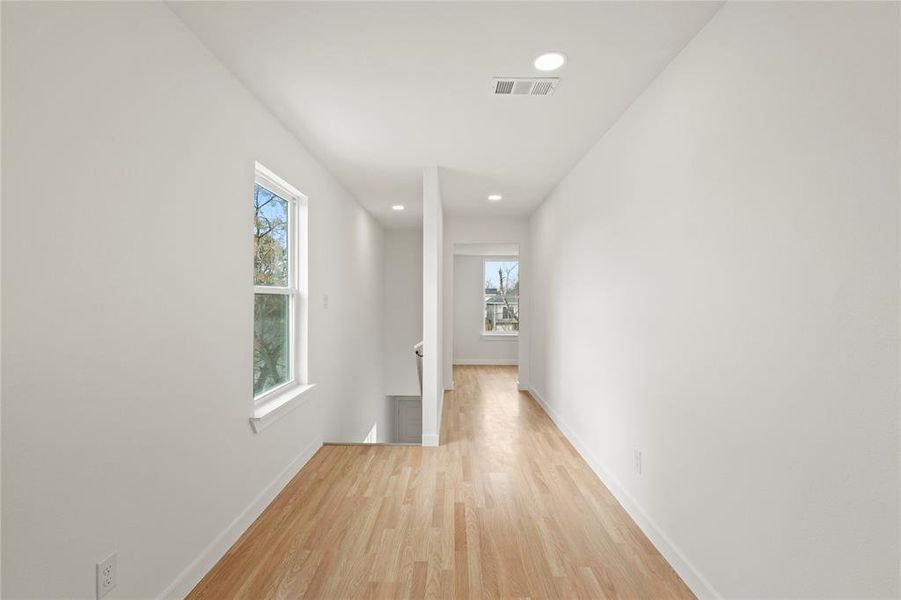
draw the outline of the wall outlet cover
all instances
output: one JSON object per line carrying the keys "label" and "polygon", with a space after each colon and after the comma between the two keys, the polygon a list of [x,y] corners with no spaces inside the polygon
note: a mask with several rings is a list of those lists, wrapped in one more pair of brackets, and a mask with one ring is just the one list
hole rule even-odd
{"label": "wall outlet cover", "polygon": [[113,553],[96,565],[97,595],[98,600],[104,596],[116,587],[117,579],[117,555]]}

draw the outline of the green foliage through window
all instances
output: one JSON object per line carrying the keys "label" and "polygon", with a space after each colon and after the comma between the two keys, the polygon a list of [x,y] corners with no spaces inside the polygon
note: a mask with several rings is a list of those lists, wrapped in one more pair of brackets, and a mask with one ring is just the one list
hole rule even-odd
{"label": "green foliage through window", "polygon": [[289,259],[288,254],[288,202],[259,184],[255,184],[254,204],[255,210],[255,286],[288,286]]}
{"label": "green foliage through window", "polygon": [[288,381],[290,377],[289,353],[290,337],[289,296],[281,294],[255,294],[254,313],[254,395],[257,396]]}
{"label": "green foliage through window", "polygon": [[255,183],[254,192],[255,228],[254,284],[257,288],[254,304],[254,324],[253,375],[254,395],[258,396],[289,381],[291,377],[291,358],[292,294],[276,289],[270,291],[265,288],[287,288],[292,285],[290,273],[291,261],[289,254],[290,243],[289,202],[265,187]]}

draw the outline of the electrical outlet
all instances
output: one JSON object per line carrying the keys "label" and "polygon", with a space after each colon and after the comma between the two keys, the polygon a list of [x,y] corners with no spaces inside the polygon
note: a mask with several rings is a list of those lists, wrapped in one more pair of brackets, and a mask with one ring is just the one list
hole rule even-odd
{"label": "electrical outlet", "polygon": [[642,474],[642,452],[639,450],[634,450],[634,467],[637,474],[640,475]]}
{"label": "electrical outlet", "polygon": [[329,298],[327,294],[325,294],[324,293],[322,302],[323,308],[324,309],[328,309],[329,303]]}
{"label": "electrical outlet", "polygon": [[114,553],[96,565],[96,580],[97,598],[98,600],[103,597],[115,587],[117,582],[117,555]]}

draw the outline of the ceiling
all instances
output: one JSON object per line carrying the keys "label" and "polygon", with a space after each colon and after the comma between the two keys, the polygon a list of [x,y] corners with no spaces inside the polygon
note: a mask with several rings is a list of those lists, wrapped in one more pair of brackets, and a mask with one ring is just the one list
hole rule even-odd
{"label": "ceiling", "polygon": [[[442,197],[447,215],[528,215],[664,67],[706,23],[721,5],[717,2],[352,2],[200,2],[171,2],[170,7],[245,85],[299,138],[376,218],[389,227],[421,224],[422,166],[440,166]],[[531,77],[545,75],[561,77],[555,94],[545,97],[503,97],[491,95],[491,77]],[[548,75],[534,70],[532,60],[549,49],[563,51],[569,59],[562,69]],[[485,199],[491,193],[503,194],[503,201],[491,203]],[[391,211],[393,203],[407,206],[403,212]]]}

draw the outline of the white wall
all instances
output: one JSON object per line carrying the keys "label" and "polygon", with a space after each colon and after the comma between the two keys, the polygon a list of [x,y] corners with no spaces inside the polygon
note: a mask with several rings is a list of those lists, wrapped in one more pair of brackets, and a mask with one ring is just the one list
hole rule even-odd
{"label": "white wall", "polygon": [[420,396],[419,381],[412,347],[422,340],[423,324],[423,239],[421,229],[386,230],[384,237],[384,315],[383,319],[384,341],[384,393],[388,395]]}
{"label": "white wall", "polygon": [[483,336],[484,322],[484,256],[455,255],[453,277],[453,364],[518,364],[518,342],[516,337],[508,338]]}
{"label": "white wall", "polygon": [[[168,588],[172,597],[186,592],[323,440],[361,440],[384,409],[381,375],[382,230],[295,139],[212,57],[164,5],[145,3],[4,3],[2,7],[3,173],[2,289],[3,497],[2,533],[4,598],[94,597],[94,563],[112,552],[118,552],[119,585],[109,598],[152,598]],[[303,405],[257,435],[250,429],[252,338],[252,191],[255,159],[261,161],[310,197],[310,375],[317,386]]]}
{"label": "white wall", "polygon": [[[728,3],[563,181],[532,219],[533,334],[531,383],[574,442],[697,592],[737,598],[898,597],[898,524],[899,274],[898,29],[897,5],[852,3]],[[635,449],[643,451],[643,475],[632,468]],[[572,298],[584,298],[586,310],[573,310]]]}
{"label": "white wall", "polygon": [[[0,266],[0,331],[2,331],[2,266]],[[0,352],[0,415],[2,415],[2,352]],[[0,10],[0,65],[2,65],[2,49],[3,45],[2,38],[2,10]],[[2,593],[2,543],[0,543],[0,596]],[[2,515],[2,469],[0,469],[0,515]],[[0,169],[0,214],[2,214],[2,169]],[[2,465],[2,424],[0,424],[0,465]],[[2,248],[2,221],[0,221],[0,248]],[[2,165],[2,143],[0,143],[0,165]],[[0,540],[2,540],[2,518],[0,518]],[[0,98],[2,98],[2,77],[0,77]],[[2,250],[0,250],[0,265],[2,265]],[[0,131],[2,131],[2,117],[0,117]],[[0,348],[2,348],[2,334],[0,334]],[[2,108],[0,108],[0,113],[2,113]]]}
{"label": "white wall", "polygon": [[426,167],[423,171],[423,367],[423,392],[422,396],[423,416],[423,446],[437,446],[439,442],[444,386],[441,377],[445,351],[443,338],[444,334],[441,317],[444,313],[444,286],[442,273],[444,250],[444,219],[438,167]]}
{"label": "white wall", "polygon": [[444,353],[443,367],[444,385],[446,389],[453,389],[453,371],[455,318],[454,251],[455,246],[490,243],[515,244],[519,247],[520,300],[520,333],[518,341],[518,379],[520,389],[527,389],[529,378],[529,361],[531,328],[530,315],[531,266],[529,261],[531,256],[529,222],[527,218],[507,217],[474,217],[456,216],[447,218],[444,229],[444,258],[443,267],[444,305],[443,309]]}

